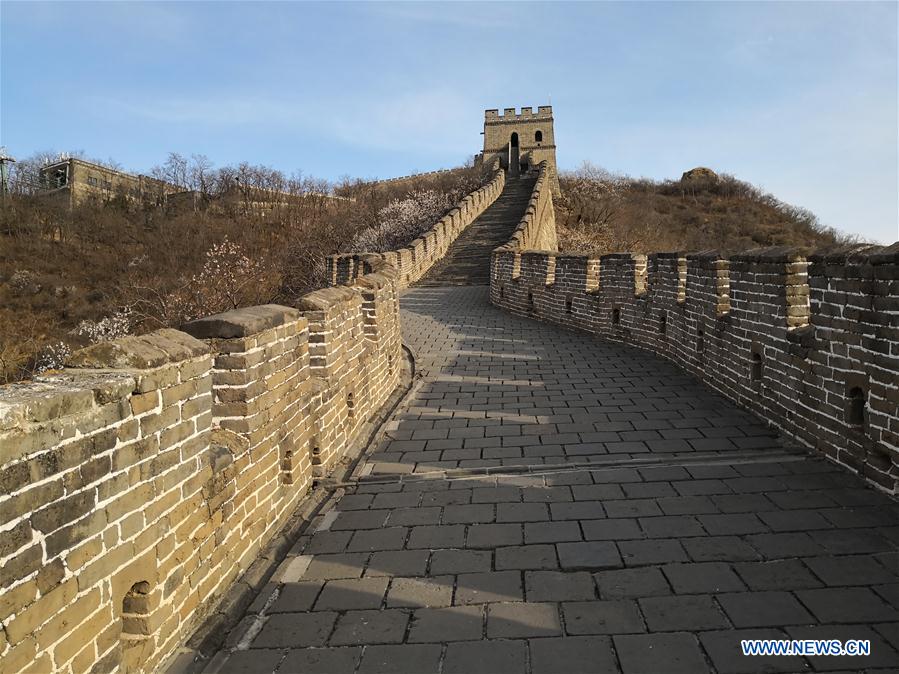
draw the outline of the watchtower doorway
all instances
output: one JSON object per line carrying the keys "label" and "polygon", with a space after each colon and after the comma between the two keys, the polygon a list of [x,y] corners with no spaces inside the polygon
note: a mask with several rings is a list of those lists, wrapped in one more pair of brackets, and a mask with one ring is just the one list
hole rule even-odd
{"label": "watchtower doorway", "polygon": [[520,175],[520,161],[519,157],[520,153],[519,142],[519,137],[517,132],[513,132],[509,144],[509,176],[516,176]]}

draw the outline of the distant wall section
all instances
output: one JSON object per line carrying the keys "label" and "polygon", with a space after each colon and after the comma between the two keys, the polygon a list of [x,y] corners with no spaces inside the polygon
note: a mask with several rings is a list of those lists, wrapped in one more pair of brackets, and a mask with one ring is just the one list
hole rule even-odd
{"label": "distant wall section", "polygon": [[345,283],[367,273],[374,261],[383,260],[396,270],[398,287],[405,288],[422,278],[446,253],[457,237],[499,197],[505,184],[505,174],[495,162],[493,177],[487,184],[465,197],[427,232],[401,249],[379,253],[357,253],[333,255],[328,258],[328,280],[333,285]]}

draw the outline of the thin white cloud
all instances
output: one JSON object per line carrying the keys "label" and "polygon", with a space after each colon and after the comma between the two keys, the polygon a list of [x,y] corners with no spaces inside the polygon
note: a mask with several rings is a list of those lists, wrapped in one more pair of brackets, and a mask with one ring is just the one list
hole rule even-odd
{"label": "thin white cloud", "polygon": [[364,6],[373,14],[396,21],[435,24],[442,26],[448,25],[474,29],[481,31],[509,27],[520,20],[522,5],[517,3],[459,2],[372,2]]}
{"label": "thin white cloud", "polygon": [[132,92],[126,97],[111,97],[103,95],[88,95],[81,98],[84,107],[118,118],[123,116],[163,124],[201,124],[207,127],[234,130],[246,125],[257,125],[295,132],[299,138],[314,133],[346,145],[370,149],[458,155],[461,148],[478,147],[479,141],[472,128],[459,122],[464,115],[480,121],[477,102],[462,93],[449,88],[395,93],[373,101],[360,97],[310,100],[290,95],[277,96],[224,92],[189,95],[168,95],[156,92]]}

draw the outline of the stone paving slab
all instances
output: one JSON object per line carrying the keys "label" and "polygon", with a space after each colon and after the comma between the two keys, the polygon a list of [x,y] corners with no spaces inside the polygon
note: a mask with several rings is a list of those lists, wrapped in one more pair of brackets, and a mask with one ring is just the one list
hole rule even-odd
{"label": "stone paving slab", "polygon": [[[377,473],[423,472],[459,468],[494,467],[600,461],[664,455],[682,456],[705,452],[724,454],[741,450],[782,451],[786,443],[762,423],[661,358],[630,347],[604,342],[582,334],[503,313],[486,302],[486,287],[424,288],[408,291],[402,298],[404,339],[416,355],[416,370],[424,376],[411,398],[389,423],[387,439],[372,459],[371,470]],[[693,488],[715,491],[716,481],[694,487],[684,472],[685,482],[672,485],[672,496]],[[647,489],[646,498],[661,496]]]}
{"label": "stone paving slab", "polygon": [[[332,512],[320,515],[321,528],[301,537],[292,553],[311,557],[300,578],[279,585],[270,601],[257,601],[247,621],[255,627],[228,640],[239,648],[219,654],[205,671],[352,674],[382,672],[636,673],[899,671],[899,504],[841,468],[805,454],[784,454],[785,444],[753,418],[662,361],[631,349],[500,314],[485,304],[483,289],[417,289],[404,296],[404,320],[423,336],[415,346],[423,384],[393,419],[393,436],[370,457],[376,466],[385,455],[417,472],[385,474],[348,485]],[[743,657],[738,648],[744,638],[871,639],[872,655],[858,658]],[[524,449],[561,446],[562,456],[615,458],[616,464],[547,466],[546,457]],[[652,444],[645,431],[685,433],[665,440],[709,440],[717,449],[698,460],[694,446]],[[528,472],[513,472],[486,451],[506,448],[532,463]],[[500,462],[498,474],[454,474],[470,461]],[[611,452],[618,443],[639,443],[646,451]],[[732,440],[765,438],[749,451]],[[477,450],[478,460],[447,452]],[[647,453],[658,463],[637,464]],[[587,444],[596,454],[576,454]]]}
{"label": "stone paving slab", "polygon": [[[518,530],[517,542],[526,539],[528,527],[558,524],[575,540],[513,546],[484,538],[472,549],[468,540],[485,526],[481,507],[465,518],[457,503],[436,507],[436,494],[452,494],[463,503],[495,491],[491,510],[526,504],[541,490],[576,498],[572,486],[552,485],[555,476],[494,476],[404,484],[399,492],[380,492],[387,485],[361,484],[343,496],[354,508],[367,500],[356,496],[392,494],[408,496],[400,510],[408,513],[439,508],[437,524],[405,526],[392,551],[346,552],[356,534],[369,535],[371,528],[353,529],[350,539],[335,540],[327,530],[304,537],[299,546],[304,553],[324,537],[335,552],[314,554],[305,579],[282,585],[277,599],[264,615],[262,629],[248,647],[266,657],[248,661],[244,652],[234,652],[234,671],[321,671],[320,663],[338,663],[334,672],[393,671],[432,671],[552,671],[550,654],[562,650],[575,672],[595,659],[620,672],[661,671],[830,671],[836,666],[853,671],[899,668],[898,638],[890,635],[899,619],[899,505],[821,460],[806,459],[730,466],[736,479],[761,469],[791,491],[790,507],[812,502],[826,524],[811,531],[774,532],[761,515],[790,512],[770,499],[757,514],[760,525],[719,530],[717,520],[696,518],[691,528],[672,527],[668,536],[659,537],[670,517],[660,511],[637,518],[617,517],[620,502],[638,507],[644,498],[616,499],[611,513],[602,501],[591,501],[590,519],[552,519],[551,511],[521,510],[533,519],[500,525]],[[740,638],[755,635],[790,638],[817,634],[825,638],[870,638],[875,652],[868,658],[748,660],[737,653]],[[632,521],[634,532],[623,540],[588,541],[584,524]],[[861,554],[831,549],[829,534],[842,532],[867,541],[874,551]],[[801,536],[802,546],[771,546],[766,536]],[[638,468],[639,484],[672,484],[650,472],[648,482]],[[405,658],[418,662],[420,653],[424,669],[403,670]],[[279,669],[269,669],[273,648],[282,654]],[[606,486],[602,471],[582,473]],[[831,506],[831,497],[863,505]],[[432,645],[431,650],[402,651],[410,645]],[[501,660],[502,670],[477,669]],[[725,540],[720,548],[694,545]],[[433,545],[423,550],[417,531]],[[289,663],[319,663],[294,670]],[[355,518],[360,528],[369,526],[368,518]],[[716,561],[708,561],[709,550],[718,550]],[[573,650],[568,654],[564,643],[571,638]],[[258,669],[240,669],[242,661]]]}

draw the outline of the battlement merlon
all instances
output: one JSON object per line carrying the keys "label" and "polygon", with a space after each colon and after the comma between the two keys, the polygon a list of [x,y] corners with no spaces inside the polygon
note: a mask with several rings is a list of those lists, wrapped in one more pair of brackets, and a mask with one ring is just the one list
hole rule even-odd
{"label": "battlement merlon", "polygon": [[489,109],[485,110],[485,122],[508,122],[534,120],[552,120],[552,106],[538,106],[536,114],[533,109],[534,108],[530,107],[522,107],[520,113],[516,113],[516,108],[507,108],[503,109],[503,114],[500,114],[499,109]]}

